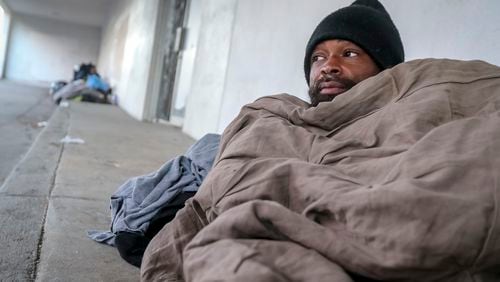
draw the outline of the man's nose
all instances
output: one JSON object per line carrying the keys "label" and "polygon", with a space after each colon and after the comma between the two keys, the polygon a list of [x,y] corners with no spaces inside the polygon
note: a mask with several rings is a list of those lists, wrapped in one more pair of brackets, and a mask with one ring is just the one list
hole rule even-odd
{"label": "man's nose", "polygon": [[321,71],[324,74],[332,74],[330,73],[337,74],[337,75],[341,73],[341,68],[339,59],[334,57],[330,57],[323,65]]}

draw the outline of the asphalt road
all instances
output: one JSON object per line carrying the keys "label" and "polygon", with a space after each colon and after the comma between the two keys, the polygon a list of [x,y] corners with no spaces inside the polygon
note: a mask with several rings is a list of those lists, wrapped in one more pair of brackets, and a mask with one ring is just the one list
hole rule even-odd
{"label": "asphalt road", "polygon": [[3,80],[0,80],[0,187],[11,171],[27,152],[36,138],[43,128],[39,123],[48,120],[56,107],[49,96],[48,88],[36,87]]}

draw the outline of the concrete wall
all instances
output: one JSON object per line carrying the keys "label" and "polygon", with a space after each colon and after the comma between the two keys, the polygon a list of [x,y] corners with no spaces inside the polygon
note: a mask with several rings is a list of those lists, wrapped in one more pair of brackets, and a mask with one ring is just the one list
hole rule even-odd
{"label": "concrete wall", "polygon": [[132,0],[125,0],[121,1],[117,1],[112,4],[108,18],[108,20],[104,26],[102,32],[102,37],[98,62],[99,73],[109,81],[115,92],[119,92],[117,88],[121,87],[118,84],[120,80],[122,71],[122,67],[124,56],[125,43],[128,35],[129,15],[129,11],[131,7]]}
{"label": "concrete wall", "polygon": [[[303,72],[303,58],[306,42],[318,22],[330,12],[354,2],[345,0],[313,0],[309,1],[297,0],[218,0],[214,1],[203,1],[201,30],[191,93],[189,97],[183,131],[197,138],[208,132],[221,132],[238,113],[242,105],[251,102],[261,96],[285,92],[306,99],[307,87]],[[500,22],[495,18],[500,8],[500,1],[492,0],[463,1],[451,0],[381,0],[388,10],[399,29],[405,46],[407,59],[431,57],[443,57],[461,59],[481,59],[500,65],[499,43]]]}
{"label": "concrete wall", "polygon": [[3,2],[3,1],[0,0],[0,79],[4,77],[5,63],[7,47],[8,37],[9,39],[10,23],[11,19],[10,12]]}
{"label": "concrete wall", "polygon": [[500,21],[498,17],[500,10],[500,1],[494,0],[476,0],[472,1],[460,0],[381,0],[390,12],[400,31],[405,47],[407,60],[429,57],[463,59],[463,60],[480,59],[500,66],[500,35]]}
{"label": "concrete wall", "polygon": [[152,61],[159,0],[123,0],[114,2],[110,10],[109,20],[104,27],[98,66],[102,75],[110,81],[118,98],[119,105],[132,116],[141,120],[145,119],[145,111],[148,89],[149,78],[152,73]]}
{"label": "concrete wall", "polygon": [[6,44],[7,40],[6,41],[5,26],[5,20],[6,14],[3,8],[1,2],[0,4],[0,78],[4,77],[3,76],[3,69],[5,57]]}
{"label": "concrete wall", "polygon": [[195,61],[195,67],[192,80],[191,92],[187,100],[186,111],[183,130],[197,139],[207,132],[216,132],[218,127],[229,59],[230,47],[231,49],[233,22],[235,17],[236,5],[237,0],[213,0],[209,1],[202,1],[201,24],[200,36],[198,40],[198,46]]}
{"label": "concrete wall", "polygon": [[51,82],[57,80],[67,80],[72,78],[72,72],[74,65],[83,62],[96,62],[98,57],[101,33],[99,28],[80,25],[43,18],[30,15],[16,14],[12,16],[10,36],[8,46],[5,74],[8,79],[47,85]]}

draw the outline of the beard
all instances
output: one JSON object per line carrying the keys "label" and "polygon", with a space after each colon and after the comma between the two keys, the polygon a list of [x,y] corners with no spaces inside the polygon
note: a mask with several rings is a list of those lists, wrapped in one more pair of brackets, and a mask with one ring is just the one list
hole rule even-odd
{"label": "beard", "polygon": [[[313,82],[309,89],[308,93],[311,101],[311,106],[315,107],[322,102],[328,102],[333,100],[337,96],[343,93],[353,87],[356,83],[349,79],[341,78],[334,74],[328,74],[323,76],[319,79]],[[322,87],[321,84],[326,82],[334,82],[342,84],[346,90],[343,92],[336,95],[331,95],[321,94]]]}

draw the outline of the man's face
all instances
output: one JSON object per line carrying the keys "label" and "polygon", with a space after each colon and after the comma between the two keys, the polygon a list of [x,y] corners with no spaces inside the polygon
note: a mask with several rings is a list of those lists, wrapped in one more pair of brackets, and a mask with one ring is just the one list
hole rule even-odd
{"label": "man's face", "polygon": [[312,106],[317,106],[320,102],[331,101],[337,96],[348,90],[358,83],[369,77],[377,74],[381,71],[368,54],[361,48],[350,41],[333,39],[322,42],[315,47],[311,57],[310,85],[309,94]]}

